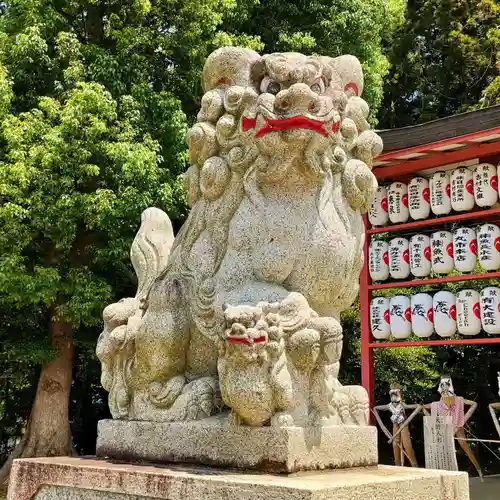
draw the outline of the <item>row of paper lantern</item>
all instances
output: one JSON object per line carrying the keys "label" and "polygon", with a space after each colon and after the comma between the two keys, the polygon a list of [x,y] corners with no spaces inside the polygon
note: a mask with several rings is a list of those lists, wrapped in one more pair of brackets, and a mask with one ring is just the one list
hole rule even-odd
{"label": "row of paper lantern", "polygon": [[486,287],[480,293],[470,289],[460,291],[456,296],[448,291],[439,291],[433,296],[426,293],[415,294],[410,297],[403,295],[398,295],[390,299],[383,297],[374,298],[371,303],[370,314],[371,331],[374,339],[385,340],[391,336],[395,339],[407,339],[412,333],[421,338],[428,338],[435,332],[441,337],[450,337],[457,333],[468,336],[478,335],[482,329],[489,334],[500,334],[500,287]]}
{"label": "row of paper lantern", "polygon": [[369,271],[372,281],[385,281],[390,277],[394,279],[404,279],[411,275],[421,278],[429,276],[433,272],[440,274],[449,274],[455,269],[461,272],[472,272],[478,262],[485,271],[493,271],[500,268],[500,229],[497,225],[488,223],[481,226],[476,233],[474,229],[465,227],[459,228],[453,233],[449,231],[440,231],[432,233],[430,237],[424,234],[416,234],[409,240],[403,237],[396,237],[388,242],[381,240],[372,240],[369,249]]}
{"label": "row of paper lantern", "polygon": [[498,177],[500,173],[500,163],[498,168],[491,164],[484,163],[477,166],[473,173],[468,167],[461,167],[454,170],[450,176],[447,172],[436,172],[429,180],[423,177],[415,177],[407,184],[400,182],[393,182],[389,187],[380,186],[375,194],[369,214],[369,220],[372,226],[383,226],[389,223],[397,224],[407,222],[410,217],[414,220],[420,220],[428,218],[431,211],[436,215],[446,215],[452,211],[461,212],[469,211],[476,205],[480,207],[490,207],[496,204],[499,196],[498,187]]}

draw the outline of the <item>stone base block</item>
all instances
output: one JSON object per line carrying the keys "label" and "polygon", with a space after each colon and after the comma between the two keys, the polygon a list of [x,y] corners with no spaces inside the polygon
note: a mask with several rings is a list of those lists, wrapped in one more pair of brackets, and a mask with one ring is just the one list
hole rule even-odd
{"label": "stone base block", "polygon": [[195,467],[170,466],[166,467],[112,464],[105,461],[81,458],[44,458],[16,460],[13,465],[7,500],[146,500],[150,499],[175,500],[410,500],[469,500],[468,477],[466,473],[384,466],[315,472],[302,472],[286,475],[248,474],[226,470]]}
{"label": "stone base block", "polygon": [[229,426],[225,420],[213,418],[199,421],[169,423],[109,420],[98,422],[97,457],[126,461],[142,461],[158,463],[191,463],[210,466],[250,469],[274,473],[331,468],[341,468],[376,465],[378,461],[377,442],[377,432],[375,427],[344,426],[317,428],[290,427],[286,428],[235,426]]}

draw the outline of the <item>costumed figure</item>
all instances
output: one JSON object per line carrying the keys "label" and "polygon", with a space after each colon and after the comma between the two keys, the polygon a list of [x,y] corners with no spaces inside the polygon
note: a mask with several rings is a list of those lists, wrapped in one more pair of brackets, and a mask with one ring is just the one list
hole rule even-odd
{"label": "costumed figure", "polygon": [[[500,421],[499,417],[495,411],[500,410],[500,402],[495,402],[497,403],[490,403],[489,406],[489,410],[495,427],[499,436],[500,436]],[[500,397],[500,370],[498,373],[497,371],[498,389],[498,394]]]}
{"label": "costumed figure", "polygon": [[[429,415],[428,410],[431,411],[430,415],[434,417],[450,417],[453,424],[454,435],[459,444],[477,471],[480,477],[482,477],[482,472],[478,461],[471,449],[468,443],[464,427],[477,409],[477,403],[456,395],[450,375],[441,375],[438,391],[442,397],[439,400],[423,406],[424,415]],[[470,408],[465,412],[466,405]]]}
{"label": "costumed figure", "polygon": [[[412,467],[418,467],[418,465],[413,448],[409,427],[409,425],[422,409],[421,405],[417,404],[407,405],[403,400],[402,388],[397,384],[392,384],[389,392],[390,402],[386,405],[380,405],[373,408],[373,412],[380,427],[393,446],[395,465],[400,466],[404,466],[406,456],[409,462]],[[390,412],[390,419],[393,425],[392,435],[384,424],[379,414],[380,411],[386,411]],[[408,417],[407,414],[408,410],[413,410]]]}

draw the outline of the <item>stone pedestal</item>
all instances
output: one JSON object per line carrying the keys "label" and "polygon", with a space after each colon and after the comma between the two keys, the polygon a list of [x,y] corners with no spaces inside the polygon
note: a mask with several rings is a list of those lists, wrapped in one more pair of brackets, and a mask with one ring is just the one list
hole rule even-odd
{"label": "stone pedestal", "polygon": [[166,423],[111,420],[100,421],[98,427],[97,454],[98,458],[108,458],[133,462],[142,461],[158,463],[191,463],[211,466],[250,469],[274,473],[289,473],[301,470],[319,470],[329,468],[342,468],[377,465],[378,461],[376,427],[336,426],[320,428],[289,427],[285,428],[239,426],[230,426],[224,418],[214,417],[200,421]]}
{"label": "stone pedestal", "polygon": [[397,467],[379,466],[319,472],[301,472],[289,475],[249,474],[236,471],[174,465],[163,467],[156,466],[124,465],[91,459],[79,458],[43,458],[16,460],[13,466],[7,500],[146,500],[150,499],[175,500],[386,500],[469,500],[468,477],[466,473],[438,471]]}

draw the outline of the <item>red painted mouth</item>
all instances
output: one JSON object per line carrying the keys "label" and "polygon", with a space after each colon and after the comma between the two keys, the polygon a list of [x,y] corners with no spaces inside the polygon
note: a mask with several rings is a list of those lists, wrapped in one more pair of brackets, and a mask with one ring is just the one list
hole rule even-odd
{"label": "red painted mouth", "polygon": [[231,336],[227,337],[228,342],[233,343],[246,344],[248,345],[262,343],[266,342],[266,336],[262,335],[262,336],[255,338],[252,343],[251,338],[245,337]]}
{"label": "red painted mouth", "polygon": [[[330,134],[329,133],[326,127],[326,123],[321,121],[312,119],[304,116],[293,116],[293,117],[282,119],[267,119],[265,125],[256,132],[256,137],[262,137],[269,133],[297,129],[304,129],[311,130],[326,137]],[[256,127],[256,118],[242,117],[242,124],[243,132],[247,132]],[[332,132],[335,133],[339,130],[340,122],[337,122],[332,125]]]}

